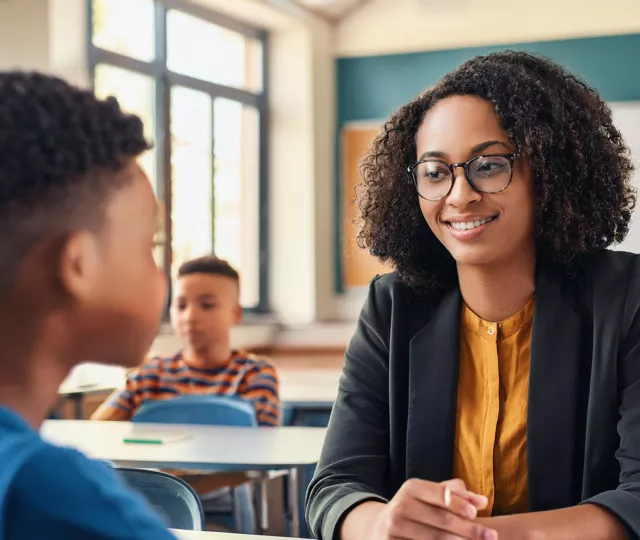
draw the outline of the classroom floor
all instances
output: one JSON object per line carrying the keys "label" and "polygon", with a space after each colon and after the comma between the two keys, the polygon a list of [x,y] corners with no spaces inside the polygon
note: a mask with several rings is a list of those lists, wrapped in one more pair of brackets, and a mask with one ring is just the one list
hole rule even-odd
{"label": "classroom floor", "polygon": [[287,385],[294,386],[303,386],[316,384],[320,386],[331,385],[337,385],[344,359],[342,354],[333,354],[328,354],[296,355],[298,354],[276,355],[270,357],[275,365],[280,379],[281,386]]}

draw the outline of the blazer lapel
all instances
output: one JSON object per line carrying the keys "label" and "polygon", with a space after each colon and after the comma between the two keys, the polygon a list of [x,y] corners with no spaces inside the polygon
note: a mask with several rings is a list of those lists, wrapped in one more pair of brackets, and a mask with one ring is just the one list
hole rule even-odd
{"label": "blazer lapel", "polygon": [[444,297],[430,319],[429,323],[414,336],[410,343],[410,354],[409,409],[407,431],[407,478],[415,477],[435,481],[443,481],[451,478],[452,470],[456,420],[461,306],[462,302],[460,292],[457,288]]}
{"label": "blazer lapel", "polygon": [[536,302],[532,335],[527,428],[527,457],[530,509],[536,511],[567,506],[575,503],[573,496],[574,488],[574,442],[576,431],[576,423],[581,336],[581,320],[577,312],[566,302],[571,286],[558,276],[543,269],[539,269],[536,281]]}

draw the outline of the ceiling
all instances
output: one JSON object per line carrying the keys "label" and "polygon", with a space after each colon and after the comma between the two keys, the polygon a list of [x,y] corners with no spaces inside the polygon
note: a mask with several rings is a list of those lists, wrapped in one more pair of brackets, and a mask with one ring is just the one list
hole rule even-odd
{"label": "ceiling", "polygon": [[296,3],[324,17],[335,21],[347,15],[351,12],[370,0],[295,0]]}

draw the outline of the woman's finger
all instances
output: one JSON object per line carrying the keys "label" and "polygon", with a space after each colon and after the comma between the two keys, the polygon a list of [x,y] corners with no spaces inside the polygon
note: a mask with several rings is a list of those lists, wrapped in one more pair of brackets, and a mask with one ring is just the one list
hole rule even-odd
{"label": "woman's finger", "polygon": [[469,539],[440,530],[424,524],[406,520],[397,525],[395,528],[389,530],[389,539],[396,540],[467,540]]}
{"label": "woman's finger", "polygon": [[[494,531],[476,521],[469,515],[476,513],[476,509],[466,500],[456,497],[452,499],[449,507],[445,508],[429,504],[411,496],[406,496],[401,499],[390,503],[393,507],[389,523],[389,529],[396,532],[391,536],[401,538],[403,534],[407,534],[407,530],[415,531],[417,527],[422,527],[422,539],[432,538],[425,533],[429,531],[436,536],[444,532],[456,535],[466,539],[475,540],[493,540],[497,538]],[[415,523],[415,526],[408,529],[408,522]]]}
{"label": "woman's finger", "polygon": [[474,520],[463,518],[445,509],[432,506],[429,510],[424,512],[423,517],[429,527],[437,529],[445,533],[455,535],[470,540],[498,540],[498,536],[496,531],[485,526]]}
{"label": "woman's finger", "polygon": [[442,483],[451,487],[451,493],[468,500],[478,511],[484,509],[488,504],[488,500],[485,496],[471,492],[472,491],[467,490],[465,483],[460,479],[453,479]]}

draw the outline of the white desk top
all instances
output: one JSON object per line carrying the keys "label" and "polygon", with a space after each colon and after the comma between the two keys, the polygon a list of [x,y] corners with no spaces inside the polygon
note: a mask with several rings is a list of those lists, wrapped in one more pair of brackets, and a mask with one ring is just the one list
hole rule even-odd
{"label": "white desk top", "polygon": [[[93,364],[86,364],[76,368],[62,384],[59,389],[59,395],[63,396],[73,394],[88,394],[112,391],[124,387],[126,372],[123,368]],[[337,375],[332,375],[330,379],[318,381],[314,383],[306,384],[282,382],[280,386],[280,400],[284,404],[300,408],[330,408],[336,399],[338,388]]]}
{"label": "white desk top", "polygon": [[118,366],[108,366],[91,363],[87,363],[75,367],[61,385],[58,392],[60,395],[79,394],[85,394],[109,391],[119,388],[124,388],[126,377],[126,369]]}
{"label": "white desk top", "polygon": [[96,393],[111,392],[118,388],[122,388],[123,386],[117,386],[113,384],[103,382],[76,384],[65,382],[60,387],[58,391],[58,396],[65,396],[82,394],[87,395]]}
{"label": "white desk top", "polygon": [[172,532],[176,535],[179,540],[296,540],[290,538],[286,539],[266,536],[252,535],[244,535],[219,532],[205,532],[183,531],[173,530]]}
{"label": "white desk top", "polygon": [[[287,427],[249,428],[234,427],[110,422],[71,420],[49,420],[44,423],[41,432],[44,439],[57,444],[77,448],[92,458],[112,461],[121,466],[170,469],[259,471],[288,469],[317,463],[326,432],[324,428]],[[188,433],[188,437],[160,444],[147,444],[125,443],[125,438],[143,434],[145,430],[157,433]]]}

